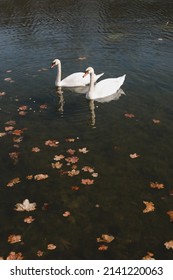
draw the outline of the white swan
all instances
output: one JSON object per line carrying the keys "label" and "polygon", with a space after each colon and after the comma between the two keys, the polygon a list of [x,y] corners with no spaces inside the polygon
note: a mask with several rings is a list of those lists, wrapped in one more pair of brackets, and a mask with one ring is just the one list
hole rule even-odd
{"label": "white swan", "polygon": [[89,89],[86,95],[86,98],[96,100],[94,99],[99,99],[104,98],[108,96],[112,95],[118,91],[124,82],[126,75],[121,76],[117,78],[110,78],[102,80],[95,85],[94,84],[94,70],[92,67],[88,67],[85,71],[83,77],[86,77],[86,75],[90,74],[90,84]]}
{"label": "white swan", "polygon": [[[68,76],[62,80],[61,79],[61,62],[59,59],[54,59],[51,65],[51,69],[52,68],[55,66],[57,66],[57,76],[55,82],[55,86],[66,87],[79,87],[89,85],[90,81],[89,76],[85,78],[83,78],[83,72],[77,72],[72,74]],[[94,83],[105,73],[100,73],[102,74],[94,75],[93,81],[94,79]]]}

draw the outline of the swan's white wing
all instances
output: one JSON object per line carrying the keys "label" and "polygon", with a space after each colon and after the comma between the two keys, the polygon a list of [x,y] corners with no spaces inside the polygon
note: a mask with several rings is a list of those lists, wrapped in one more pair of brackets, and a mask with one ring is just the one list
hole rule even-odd
{"label": "swan's white wing", "polygon": [[90,99],[94,99],[103,98],[113,94],[117,92],[124,82],[126,74],[122,76],[117,78],[110,78],[103,80],[96,84],[91,94]]}
{"label": "swan's white wing", "polygon": [[[84,77],[83,78],[84,73],[82,72],[77,72],[75,73],[74,73],[70,75],[65,78],[60,82],[60,86],[65,87],[77,87],[89,85],[90,81],[90,79],[89,75],[88,75]],[[96,80],[100,78],[104,73],[100,73],[102,74],[95,75],[95,83],[96,81]]]}

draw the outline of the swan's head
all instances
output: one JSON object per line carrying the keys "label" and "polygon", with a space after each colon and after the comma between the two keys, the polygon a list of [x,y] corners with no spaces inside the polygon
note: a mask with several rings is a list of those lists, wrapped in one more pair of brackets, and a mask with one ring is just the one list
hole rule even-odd
{"label": "swan's head", "polygon": [[51,68],[53,68],[55,66],[60,64],[60,60],[59,59],[55,59],[52,61]]}
{"label": "swan's head", "polygon": [[88,67],[85,71],[83,77],[84,77],[89,74],[94,73],[94,69],[92,67]]}

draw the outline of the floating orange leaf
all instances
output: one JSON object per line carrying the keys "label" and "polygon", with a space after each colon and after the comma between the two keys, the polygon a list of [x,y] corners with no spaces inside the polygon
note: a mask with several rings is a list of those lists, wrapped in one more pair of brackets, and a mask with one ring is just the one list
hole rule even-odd
{"label": "floating orange leaf", "polygon": [[14,243],[21,242],[21,235],[10,235],[8,238],[8,242],[12,244]]}
{"label": "floating orange leaf", "polygon": [[67,142],[75,142],[75,138],[68,138],[64,140]]}
{"label": "floating orange leaf", "polygon": [[48,250],[55,250],[56,249],[56,245],[52,244],[48,244],[47,247]]}
{"label": "floating orange leaf", "polygon": [[23,130],[15,130],[11,133],[17,136],[20,136],[23,132]]}
{"label": "floating orange leaf", "polygon": [[84,154],[88,153],[90,151],[86,149],[88,148],[85,147],[83,148],[79,148],[79,152],[80,152]]}
{"label": "floating orange leaf", "polygon": [[15,209],[13,210],[20,211],[32,211],[36,210],[36,203],[34,202],[35,203],[30,203],[28,199],[26,199],[22,202],[24,203],[18,203],[15,205]]}
{"label": "floating orange leaf", "polygon": [[7,260],[22,260],[23,258],[22,253],[21,252],[17,253],[16,253],[12,251],[12,253],[11,251],[7,257]]}
{"label": "floating orange leaf", "polygon": [[68,176],[72,177],[77,175],[81,172],[79,170],[73,169],[72,170],[67,172],[68,174]]}
{"label": "floating orange leaf", "polygon": [[102,234],[100,239],[100,236],[98,239],[97,237],[97,242],[104,242],[108,243],[112,242],[115,238],[114,236],[106,234]]}
{"label": "floating orange leaf", "polygon": [[69,211],[65,211],[63,214],[64,217],[67,217],[71,215],[71,213]]}
{"label": "floating orange leaf", "polygon": [[23,138],[24,137],[13,137],[13,141],[14,143],[18,143],[22,142]]}
{"label": "floating orange leaf", "polygon": [[24,111],[28,110],[28,106],[24,105],[23,105],[19,107],[18,110],[23,111]]}
{"label": "floating orange leaf", "polygon": [[101,244],[98,248],[99,251],[106,251],[108,248],[108,246],[103,244]]}
{"label": "floating orange leaf", "polygon": [[52,168],[60,169],[61,168],[63,164],[58,161],[55,163],[50,164],[52,165]]}
{"label": "floating orange leaf", "polygon": [[55,155],[54,158],[55,161],[58,161],[64,158],[64,155],[60,154],[62,155]]}
{"label": "floating orange leaf", "polygon": [[134,118],[136,116],[134,114],[130,113],[125,113],[124,116],[128,118]]}
{"label": "floating orange leaf", "polygon": [[173,249],[173,240],[171,240],[169,241],[164,243],[164,244],[167,250],[168,249]]}
{"label": "floating orange leaf", "polygon": [[98,177],[98,173],[95,172],[91,174],[93,178],[94,176],[94,178]]}
{"label": "floating orange leaf", "polygon": [[44,252],[43,254],[43,251],[39,250],[37,252],[37,256],[39,257],[43,256]]}
{"label": "floating orange leaf", "polygon": [[77,191],[81,188],[78,186],[73,186],[71,188],[73,191]]}
{"label": "floating orange leaf", "polygon": [[139,157],[141,156],[136,153],[132,154],[130,154],[130,158],[134,159]]}
{"label": "floating orange leaf", "polygon": [[24,218],[24,222],[29,224],[32,223],[35,219],[31,216],[27,216],[29,217]]}
{"label": "floating orange leaf", "polygon": [[168,214],[170,218],[170,222],[173,222],[173,211],[167,211],[167,215]]}
{"label": "floating orange leaf", "polygon": [[10,125],[14,126],[16,123],[16,121],[12,120],[7,121],[5,124],[8,125]]}
{"label": "floating orange leaf", "polygon": [[46,174],[38,174],[34,176],[34,179],[38,181],[47,179],[49,176]]}
{"label": "floating orange leaf", "polygon": [[11,131],[15,128],[12,126],[6,126],[5,129],[6,133],[7,131]]}
{"label": "floating orange leaf", "polygon": [[155,208],[153,202],[143,201],[143,202],[146,206],[146,207],[143,211],[143,213],[147,213],[155,210]]}
{"label": "floating orange leaf", "polygon": [[16,184],[20,183],[21,181],[19,177],[17,177],[13,179],[7,184],[7,187],[12,187]]}
{"label": "floating orange leaf", "polygon": [[94,180],[88,179],[83,179],[82,178],[81,183],[85,185],[90,185],[94,184]]}
{"label": "floating orange leaf", "polygon": [[32,152],[37,152],[35,153],[40,152],[40,148],[36,147],[33,147],[32,150]]}
{"label": "floating orange leaf", "polygon": [[33,179],[33,175],[30,175],[26,176],[26,179],[31,180]]}
{"label": "floating orange leaf", "polygon": [[3,137],[7,134],[5,132],[0,132],[0,137]]}
{"label": "floating orange leaf", "polygon": [[156,260],[153,258],[154,254],[150,252],[147,252],[147,255],[142,258],[144,260]]}
{"label": "floating orange leaf", "polygon": [[81,169],[85,172],[88,172],[93,173],[94,171],[95,170],[91,167],[89,166],[85,166]]}
{"label": "floating orange leaf", "polygon": [[79,161],[79,158],[75,156],[71,156],[73,157],[68,157],[64,159],[69,163],[75,163]]}
{"label": "floating orange leaf", "polygon": [[150,187],[152,188],[163,189],[164,188],[164,184],[156,182],[150,182]]}
{"label": "floating orange leaf", "polygon": [[45,145],[51,147],[57,147],[59,143],[57,140],[47,140],[46,142],[45,140]]}
{"label": "floating orange leaf", "polygon": [[66,152],[71,155],[74,155],[75,151],[74,149],[68,149]]}

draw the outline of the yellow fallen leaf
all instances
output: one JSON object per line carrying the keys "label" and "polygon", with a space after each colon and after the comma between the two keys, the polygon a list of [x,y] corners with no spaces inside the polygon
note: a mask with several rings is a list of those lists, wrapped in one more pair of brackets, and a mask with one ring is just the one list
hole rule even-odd
{"label": "yellow fallen leaf", "polygon": [[143,202],[146,206],[146,207],[143,211],[143,213],[147,213],[155,210],[155,208],[153,202],[143,201]]}

